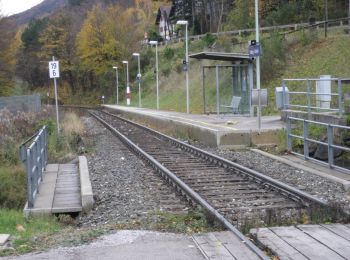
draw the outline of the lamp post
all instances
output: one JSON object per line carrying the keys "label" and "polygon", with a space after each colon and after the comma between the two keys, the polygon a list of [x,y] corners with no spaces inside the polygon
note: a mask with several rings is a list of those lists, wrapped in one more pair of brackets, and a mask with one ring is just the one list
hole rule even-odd
{"label": "lamp post", "polygon": [[140,65],[140,54],[138,53],[133,53],[132,55],[137,57],[138,59],[138,72],[137,76],[138,84],[139,100],[139,107],[141,107],[141,80]]}
{"label": "lamp post", "polygon": [[186,111],[188,115],[190,111],[189,106],[189,76],[188,72],[189,68],[188,53],[188,21],[184,20],[180,20],[175,24],[180,25],[185,25],[185,35],[186,53],[185,59],[186,65],[185,63],[186,79]]}
{"label": "lamp post", "polygon": [[[256,58],[256,87],[258,91],[258,107],[257,111],[258,119],[258,128],[260,134],[261,126],[261,101],[260,82],[260,58],[258,55]],[[259,26],[258,7],[258,0],[255,0],[255,20],[256,38],[256,42],[259,43]]]}
{"label": "lamp post", "polygon": [[116,71],[116,103],[118,106],[119,102],[119,84],[118,80],[119,82],[118,77],[118,68],[117,66],[113,66],[113,69],[117,70]]}
{"label": "lamp post", "polygon": [[159,110],[159,86],[158,69],[158,50],[157,45],[158,47],[158,41],[150,41],[149,44],[157,46],[156,47],[156,96],[157,110]]}
{"label": "lamp post", "polygon": [[130,93],[129,78],[128,63],[128,61],[122,61],[123,64],[126,64],[126,72],[127,70],[126,77],[126,89],[127,103],[128,107],[130,104],[130,95],[131,97]]}

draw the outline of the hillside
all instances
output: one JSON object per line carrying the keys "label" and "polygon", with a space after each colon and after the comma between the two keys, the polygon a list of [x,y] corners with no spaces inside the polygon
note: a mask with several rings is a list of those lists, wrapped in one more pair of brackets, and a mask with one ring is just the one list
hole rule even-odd
{"label": "hillside", "polygon": [[34,18],[41,18],[49,15],[52,14],[66,6],[68,4],[68,0],[44,0],[43,2],[38,5],[35,6],[30,9],[18,14],[14,15],[9,18],[15,22],[17,26],[18,27],[27,24],[28,22]]}
{"label": "hillside", "polygon": [[[274,93],[275,87],[280,86],[283,78],[314,78],[326,74],[335,77],[350,77],[350,66],[347,65],[350,58],[350,36],[342,34],[334,34],[325,39],[321,36],[309,43],[305,44],[298,43],[291,45],[284,50],[287,54],[284,62],[280,61],[275,67],[271,67],[270,70],[278,70],[275,76],[262,82],[262,88],[268,88],[269,94],[269,107],[264,109],[266,113],[276,113],[278,112],[274,106]],[[174,67],[171,73],[167,76],[164,75],[163,71],[170,66],[168,61],[161,56],[160,61],[160,109],[174,110],[184,112],[186,107],[184,74],[182,72],[178,73],[175,68],[181,62],[181,51],[182,45],[175,47],[175,53],[180,53],[175,59],[171,61]],[[199,62],[194,60],[190,60],[190,97],[191,101],[190,108],[191,112],[196,113],[200,113],[203,111],[202,74],[201,64],[214,65],[214,62]],[[144,89],[148,90],[147,94],[144,98],[143,103],[146,106],[155,108],[155,99],[154,82],[146,80],[143,85]],[[213,72],[206,75],[207,81],[215,86],[215,81],[213,81],[215,74]],[[192,42],[190,48],[190,54],[198,51],[194,42]],[[215,100],[215,90],[207,93],[207,98]],[[145,72],[147,78],[149,72]],[[137,106],[137,99],[134,101]],[[265,56],[266,59],[270,58]]]}

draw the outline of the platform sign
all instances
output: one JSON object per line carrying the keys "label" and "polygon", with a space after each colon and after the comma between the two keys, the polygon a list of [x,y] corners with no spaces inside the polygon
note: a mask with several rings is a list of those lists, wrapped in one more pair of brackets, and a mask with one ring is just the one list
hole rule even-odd
{"label": "platform sign", "polygon": [[254,44],[256,45],[249,45],[248,51],[250,59],[251,58],[255,58],[261,56],[262,56],[262,52],[261,47],[259,43]]}
{"label": "platform sign", "polygon": [[56,111],[56,117],[57,129],[57,133],[61,132],[60,131],[59,122],[58,101],[57,86],[56,78],[58,78],[60,77],[59,72],[59,61],[56,61],[54,55],[52,58],[52,61],[49,61],[49,72],[50,78],[53,78],[54,82],[55,103]]}
{"label": "platform sign", "polygon": [[50,61],[49,64],[49,72],[50,78],[58,78],[60,77],[59,66],[59,61]]}

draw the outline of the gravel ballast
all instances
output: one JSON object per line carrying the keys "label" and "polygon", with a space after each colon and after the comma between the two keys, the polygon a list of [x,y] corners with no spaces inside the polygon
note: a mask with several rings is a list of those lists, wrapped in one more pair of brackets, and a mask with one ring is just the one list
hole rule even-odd
{"label": "gravel ballast", "polygon": [[[91,212],[78,218],[78,225],[85,226],[94,226],[147,218],[151,212],[166,211],[177,213],[186,211],[189,206],[182,198],[157,175],[151,167],[147,165],[135,155],[114,136],[94,119],[86,116],[84,122],[91,138],[95,140],[96,146],[94,153],[88,156],[89,171],[94,193],[95,204]],[[262,173],[313,195],[325,201],[342,206],[346,211],[350,211],[350,202],[348,194],[343,188],[341,184],[336,183],[317,175],[312,174],[282,163],[257,153],[248,150],[238,151],[221,150],[194,143],[193,145]]]}
{"label": "gravel ballast", "polygon": [[221,150],[195,143],[190,143],[193,145],[212,153],[256,171],[285,183],[300,190],[304,191],[314,196],[327,202],[341,206],[348,212],[350,213],[350,200],[349,193],[345,191],[342,185],[325,178],[299,169],[288,165],[270,158],[258,153],[249,150],[239,151]]}
{"label": "gravel ballast", "polygon": [[151,213],[165,211],[176,213],[182,213],[186,212],[189,206],[182,198],[175,193],[174,189],[167,185],[159,176],[155,174],[153,169],[147,165],[135,155],[108,130],[94,119],[90,117],[83,118],[89,137],[95,141],[95,151],[87,157],[90,177],[94,194],[95,203],[93,208],[88,214],[80,216],[78,220],[78,225],[85,226],[95,226],[128,221],[135,219],[139,220],[148,217]]}

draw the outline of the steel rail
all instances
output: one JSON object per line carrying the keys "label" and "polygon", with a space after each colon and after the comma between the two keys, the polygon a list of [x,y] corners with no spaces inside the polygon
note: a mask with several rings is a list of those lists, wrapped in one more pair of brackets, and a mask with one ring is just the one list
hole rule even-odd
{"label": "steel rail", "polygon": [[128,123],[148,131],[172,142],[174,145],[179,146],[186,151],[190,152],[205,159],[215,163],[220,166],[227,168],[232,168],[238,171],[240,176],[246,176],[250,179],[262,185],[271,187],[278,191],[282,194],[292,199],[301,203],[306,206],[310,206],[310,203],[316,204],[325,207],[329,206],[326,202],[315,197],[309,194],[270,177],[241,165],[223,158],[216,155],[193,146],[171,137],[163,134],[157,131],[147,127],[123,118],[105,111],[100,111],[106,114]]}
{"label": "steel rail", "polygon": [[193,200],[204,208],[209,212],[221,223],[237,237],[243,243],[253,252],[261,259],[268,260],[270,258],[264,254],[264,252],[260,249],[248,239],[235,227],[222,215],[216,210],[205,200],[196,192],[194,191],[186,184],[173,173],[166,168],[161,164],[153,157],[148,154],[139,147],[111,125],[97,115],[89,111],[89,113],[110,130],[114,134],[125,144],[131,148],[134,152],[138,154],[156,169],[161,175],[175,184]]}

